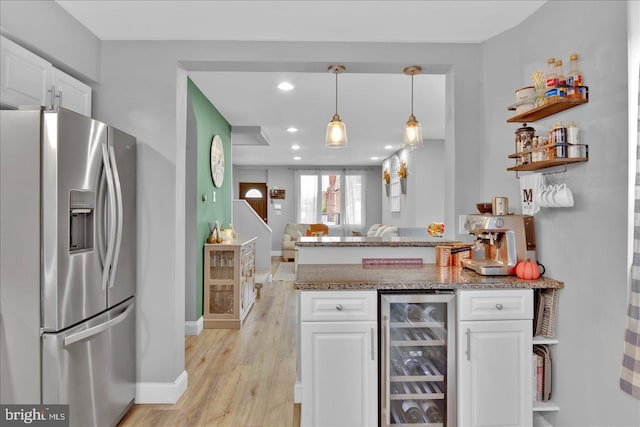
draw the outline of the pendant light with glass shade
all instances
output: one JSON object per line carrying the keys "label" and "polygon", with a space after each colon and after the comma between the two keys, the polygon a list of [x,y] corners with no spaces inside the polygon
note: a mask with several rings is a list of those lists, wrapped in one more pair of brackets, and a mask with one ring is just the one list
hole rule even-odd
{"label": "pendant light with glass shade", "polygon": [[336,111],[332,119],[327,125],[326,140],[326,146],[332,148],[345,148],[347,145],[347,138],[345,125],[341,120],[338,114],[338,74],[345,71],[345,67],[341,65],[329,65],[328,71],[335,73],[336,83],[335,82],[336,92]]}
{"label": "pendant light with glass shade", "polygon": [[404,69],[404,73],[411,76],[411,114],[405,125],[403,143],[403,148],[406,148],[412,151],[423,146],[423,140],[421,124],[416,119],[413,113],[414,95],[413,80],[414,74],[422,72],[422,68],[419,66],[409,66]]}

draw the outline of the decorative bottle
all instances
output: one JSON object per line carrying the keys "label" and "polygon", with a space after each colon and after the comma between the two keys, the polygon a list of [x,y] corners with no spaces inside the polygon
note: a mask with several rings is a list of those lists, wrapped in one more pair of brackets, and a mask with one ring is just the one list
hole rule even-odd
{"label": "decorative bottle", "polygon": [[558,90],[557,92],[557,96],[562,97],[566,97],[566,78],[564,74],[563,68],[563,64],[562,60],[558,59],[555,63],[556,70],[557,86]]}
{"label": "decorative bottle", "polygon": [[583,85],[581,72],[579,70],[579,66],[578,62],[579,58],[577,54],[575,53],[570,55],[569,72],[567,76],[568,98],[577,99],[581,99],[583,96],[583,89],[579,87]]}
{"label": "decorative bottle", "polygon": [[557,79],[555,63],[555,58],[552,57],[547,59],[547,71],[545,75],[546,82],[546,86],[547,90],[554,89],[557,85]]}

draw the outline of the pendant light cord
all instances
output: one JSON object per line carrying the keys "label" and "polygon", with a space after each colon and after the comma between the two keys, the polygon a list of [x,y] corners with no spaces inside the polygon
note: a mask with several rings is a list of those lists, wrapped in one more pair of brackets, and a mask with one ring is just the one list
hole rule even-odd
{"label": "pendant light cord", "polygon": [[415,74],[412,70],[411,77],[412,75],[411,82],[411,116],[413,116],[414,95],[414,74]]}
{"label": "pendant light cord", "polygon": [[335,88],[336,96],[335,94],[336,103],[336,113],[334,114],[338,115],[338,70],[336,67],[335,71],[335,75],[336,85],[335,83],[336,89]]}

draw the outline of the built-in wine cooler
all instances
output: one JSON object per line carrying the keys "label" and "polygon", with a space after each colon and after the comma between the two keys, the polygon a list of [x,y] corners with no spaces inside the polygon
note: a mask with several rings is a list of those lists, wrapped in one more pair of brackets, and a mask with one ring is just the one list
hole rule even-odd
{"label": "built-in wine cooler", "polygon": [[381,426],[413,426],[452,427],[456,425],[455,372],[455,296],[453,292],[423,293],[381,293],[379,295],[381,339],[380,364],[380,412],[379,422]]}

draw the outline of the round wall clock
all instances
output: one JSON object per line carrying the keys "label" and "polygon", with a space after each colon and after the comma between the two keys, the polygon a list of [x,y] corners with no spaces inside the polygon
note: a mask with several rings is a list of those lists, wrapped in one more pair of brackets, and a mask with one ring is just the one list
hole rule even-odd
{"label": "round wall clock", "polygon": [[221,187],[223,182],[224,174],[224,150],[223,145],[221,139],[218,135],[215,135],[212,140],[211,149],[211,171],[213,182],[216,187]]}

